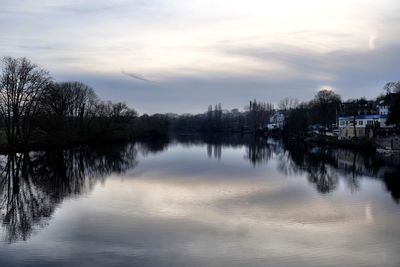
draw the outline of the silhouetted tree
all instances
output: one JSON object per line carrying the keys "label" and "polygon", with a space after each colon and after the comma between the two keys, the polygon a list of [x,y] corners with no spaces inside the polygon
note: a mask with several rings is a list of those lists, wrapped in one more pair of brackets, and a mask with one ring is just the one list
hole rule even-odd
{"label": "silhouetted tree", "polygon": [[301,103],[303,104],[300,104],[295,108],[289,110],[287,114],[286,122],[284,128],[287,135],[292,136],[303,136],[307,135],[310,119],[310,110],[309,106],[305,103]]}
{"label": "silhouetted tree", "polygon": [[327,126],[333,123],[335,123],[337,115],[338,109],[340,108],[341,100],[340,96],[332,91],[333,90],[323,89],[318,92],[315,96],[311,103],[312,108],[314,112],[313,115],[317,121],[322,124],[323,128],[323,135],[327,134],[326,133]]}
{"label": "silhouetted tree", "polygon": [[293,98],[286,97],[280,101],[278,105],[279,111],[283,113],[286,119],[288,117],[290,110],[297,108],[298,104],[299,106],[299,102],[297,99]]}
{"label": "silhouetted tree", "polygon": [[39,102],[43,95],[45,90],[50,82],[50,78],[47,71],[43,70],[25,58],[17,58],[5,57],[2,61],[2,72],[0,76],[0,116],[4,124],[8,143],[14,145],[28,142],[32,133],[34,118],[38,111],[39,106]]}
{"label": "silhouetted tree", "polygon": [[166,116],[161,114],[155,114],[150,116],[146,114],[143,115],[137,118],[134,125],[134,129],[135,135],[140,136],[154,136],[152,137],[159,136],[165,136],[168,131],[169,126],[169,122]]}
{"label": "silhouetted tree", "polygon": [[398,82],[390,82],[386,83],[384,87],[383,86],[383,91],[387,93],[386,94],[396,93],[400,93],[400,81],[396,81]]}
{"label": "silhouetted tree", "polygon": [[71,139],[77,136],[84,136],[91,126],[90,123],[94,116],[94,108],[98,102],[97,97],[92,88],[80,82],[63,82],[61,83],[52,83],[48,88],[41,101],[42,113],[40,117],[41,121],[42,129],[46,131],[48,135],[54,138],[67,138]]}
{"label": "silhouetted tree", "polygon": [[247,111],[247,120],[248,128],[253,132],[257,132],[263,129],[265,124],[267,120],[271,114],[273,109],[273,105],[269,103],[263,102],[258,102],[255,100],[250,102],[248,107],[246,107]]}
{"label": "silhouetted tree", "polygon": [[388,118],[386,124],[391,125],[395,124],[398,127],[400,127],[400,93],[398,93],[392,104],[389,109],[389,113]]}

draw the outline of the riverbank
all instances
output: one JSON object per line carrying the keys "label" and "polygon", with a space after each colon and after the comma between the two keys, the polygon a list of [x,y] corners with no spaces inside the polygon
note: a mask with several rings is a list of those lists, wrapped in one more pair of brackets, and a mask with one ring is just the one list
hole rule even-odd
{"label": "riverbank", "polygon": [[79,145],[93,145],[108,144],[113,143],[134,141],[151,138],[166,138],[167,134],[142,134],[136,135],[129,137],[120,138],[122,137],[108,138],[101,138],[101,137],[89,139],[78,138],[66,140],[59,141],[51,140],[39,140],[35,142],[31,142],[27,144],[22,144],[12,145],[5,143],[0,143],[0,154],[21,153],[33,151],[43,150],[47,150],[63,148],[68,148],[72,146]]}
{"label": "riverbank", "polygon": [[373,151],[376,149],[376,145],[373,141],[364,139],[352,140],[340,140],[336,137],[328,136],[312,136],[310,137],[306,137],[305,136],[304,141],[308,143],[313,143],[321,145],[328,145],[335,146],[343,148],[347,148],[360,150],[369,151]]}

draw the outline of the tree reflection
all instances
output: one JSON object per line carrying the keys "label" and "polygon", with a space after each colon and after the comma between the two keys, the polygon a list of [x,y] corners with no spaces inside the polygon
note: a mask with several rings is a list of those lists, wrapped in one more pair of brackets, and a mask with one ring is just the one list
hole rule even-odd
{"label": "tree reflection", "polygon": [[217,134],[213,135],[207,134],[209,135],[177,135],[173,137],[173,142],[178,142],[186,146],[201,145],[205,145],[207,156],[218,160],[222,158],[224,149],[230,148],[245,147],[246,151],[244,157],[244,159],[250,162],[254,166],[266,164],[276,151],[274,150],[281,147],[281,145],[267,143],[265,139],[253,135],[243,134],[226,135],[222,134]]}
{"label": "tree reflection", "polygon": [[357,151],[332,147],[323,147],[296,140],[279,140],[263,138],[259,138],[252,135],[190,135],[174,136],[173,141],[187,146],[198,145],[205,145],[208,157],[220,160],[224,152],[223,150],[230,147],[245,147],[244,159],[249,162],[254,167],[265,165],[272,159],[276,160],[278,170],[285,175],[290,176],[294,175],[299,176],[305,175],[308,181],[314,186],[319,193],[326,194],[334,191],[338,186],[340,178],[352,193],[360,189],[360,180],[367,177],[381,180],[383,182],[395,201],[399,203],[400,195],[400,185],[395,177],[399,177],[400,157],[394,157],[384,158],[380,155],[373,153],[368,154]]}
{"label": "tree reflection", "polygon": [[133,143],[95,147],[82,146],[67,150],[55,150],[43,152],[35,152],[2,156],[0,166],[0,216],[5,232],[5,239],[9,242],[20,240],[27,240],[35,229],[45,226],[47,219],[51,217],[55,209],[65,198],[76,195],[80,195],[89,192],[98,181],[103,181],[108,174],[115,173],[122,173],[138,164],[136,160],[137,151]]}
{"label": "tree reflection", "polygon": [[325,163],[321,162],[315,166],[310,166],[308,169],[308,179],[311,183],[315,184],[316,188],[319,192],[324,194],[332,191],[337,187],[338,181],[338,176],[336,172]]}
{"label": "tree reflection", "polygon": [[400,195],[400,185],[394,177],[399,177],[400,158],[391,157],[387,159],[382,158],[379,154],[371,153],[368,154],[357,151],[326,146],[309,145],[305,142],[300,142],[296,140],[287,140],[281,141],[272,139],[260,138],[249,135],[232,135],[228,136],[220,135],[198,135],[196,136],[178,136],[172,140],[188,146],[195,145],[205,145],[208,157],[220,160],[224,149],[231,147],[245,147],[244,159],[249,162],[254,167],[265,165],[272,159],[276,160],[280,172],[286,175],[306,176],[308,181],[314,186],[319,193],[326,194],[334,191],[338,186],[340,178],[352,193],[360,189],[360,179],[368,177],[370,178],[379,179],[383,182],[395,201],[399,203]]}
{"label": "tree reflection", "polygon": [[380,179],[394,200],[398,203],[400,199],[399,167],[399,157],[390,156],[386,158],[376,154],[364,154],[359,152],[341,149],[308,145],[303,142],[285,142],[242,135],[225,137],[220,136],[186,136],[168,139],[157,139],[145,141],[135,144],[113,144],[98,146],[79,146],[71,149],[12,154],[5,156],[0,156],[0,219],[3,225],[5,239],[9,242],[20,240],[27,240],[35,230],[45,226],[57,206],[66,198],[89,193],[97,182],[103,182],[107,176],[113,173],[123,173],[136,166],[138,150],[144,156],[166,150],[169,144],[177,142],[183,146],[200,145],[204,147],[209,157],[221,160],[225,149],[231,147],[244,147],[244,153],[243,158],[254,167],[267,164],[273,159],[277,164],[278,170],[284,174],[307,178],[311,185],[321,194],[333,192],[339,185],[339,177],[352,192],[359,190],[361,178]]}
{"label": "tree reflection", "polygon": [[385,172],[384,177],[384,181],[386,188],[391,194],[392,198],[397,202],[395,203],[399,203],[400,199],[400,181],[399,179],[400,175],[400,171],[391,171],[389,172]]}
{"label": "tree reflection", "polygon": [[262,138],[255,138],[248,140],[248,141],[244,158],[250,161],[250,162],[253,166],[254,167],[258,165],[266,164],[271,159],[273,155],[273,151],[271,147],[266,143],[264,141]]}
{"label": "tree reflection", "polygon": [[147,156],[151,154],[155,154],[163,151],[166,150],[171,141],[168,137],[160,137],[155,139],[143,140],[137,144],[142,155]]}
{"label": "tree reflection", "polygon": [[55,208],[50,202],[48,198],[38,187],[34,182],[29,174],[29,167],[28,154],[13,154],[3,159],[2,166],[0,188],[0,199],[1,219],[5,228],[6,240],[10,242],[17,240],[26,240],[30,235],[34,224],[40,221],[41,218],[48,218]]}
{"label": "tree reflection", "polygon": [[400,185],[395,177],[399,177],[398,160],[386,160],[374,153],[368,154],[350,150],[328,147],[322,147],[293,142],[286,142],[284,145],[285,149],[284,156],[280,158],[279,168],[284,174],[293,173],[299,174],[304,172],[311,183],[315,185],[319,193],[328,193],[334,191],[337,187],[340,176],[348,187],[352,192],[359,190],[360,184],[360,180],[367,177],[380,179],[385,184],[387,189],[391,194],[394,200],[398,203],[400,195]]}
{"label": "tree reflection", "polygon": [[251,135],[232,135],[228,136],[220,135],[201,135],[197,136],[190,136],[176,137],[177,142],[187,145],[205,145],[207,155],[211,158],[220,159],[224,149],[231,147],[245,147],[244,159],[249,162],[254,167],[265,165],[272,159],[276,160],[278,170],[282,173],[288,176],[294,175],[299,176],[306,176],[308,181],[312,184],[319,193],[324,194],[330,193],[337,189],[340,178],[351,192],[359,191],[360,187],[360,180],[366,178],[379,179],[383,182],[395,201],[399,203],[400,195],[400,185],[395,177],[399,177],[400,157],[396,157],[384,158],[380,155],[373,153],[368,154],[357,151],[326,146],[326,147],[308,144],[304,142],[296,140],[285,140],[281,141],[272,139],[262,138],[255,137]]}

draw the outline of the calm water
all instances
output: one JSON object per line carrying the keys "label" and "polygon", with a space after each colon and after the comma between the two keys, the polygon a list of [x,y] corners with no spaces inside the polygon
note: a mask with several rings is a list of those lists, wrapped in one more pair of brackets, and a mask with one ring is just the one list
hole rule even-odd
{"label": "calm water", "polygon": [[245,266],[400,266],[400,184],[399,160],[396,156],[364,155],[345,150],[312,147],[297,143],[237,137],[202,138],[196,137],[183,137],[142,143],[95,146],[82,146],[71,149],[36,152],[1,157],[0,166],[0,266]]}

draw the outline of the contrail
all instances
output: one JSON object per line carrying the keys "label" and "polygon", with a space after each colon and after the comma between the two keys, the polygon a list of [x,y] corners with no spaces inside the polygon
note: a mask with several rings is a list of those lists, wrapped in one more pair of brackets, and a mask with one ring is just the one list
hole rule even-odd
{"label": "contrail", "polygon": [[127,72],[123,70],[122,69],[121,73],[132,78],[147,82],[154,83],[158,83],[158,82],[147,79],[143,76],[142,75],[130,72]]}

